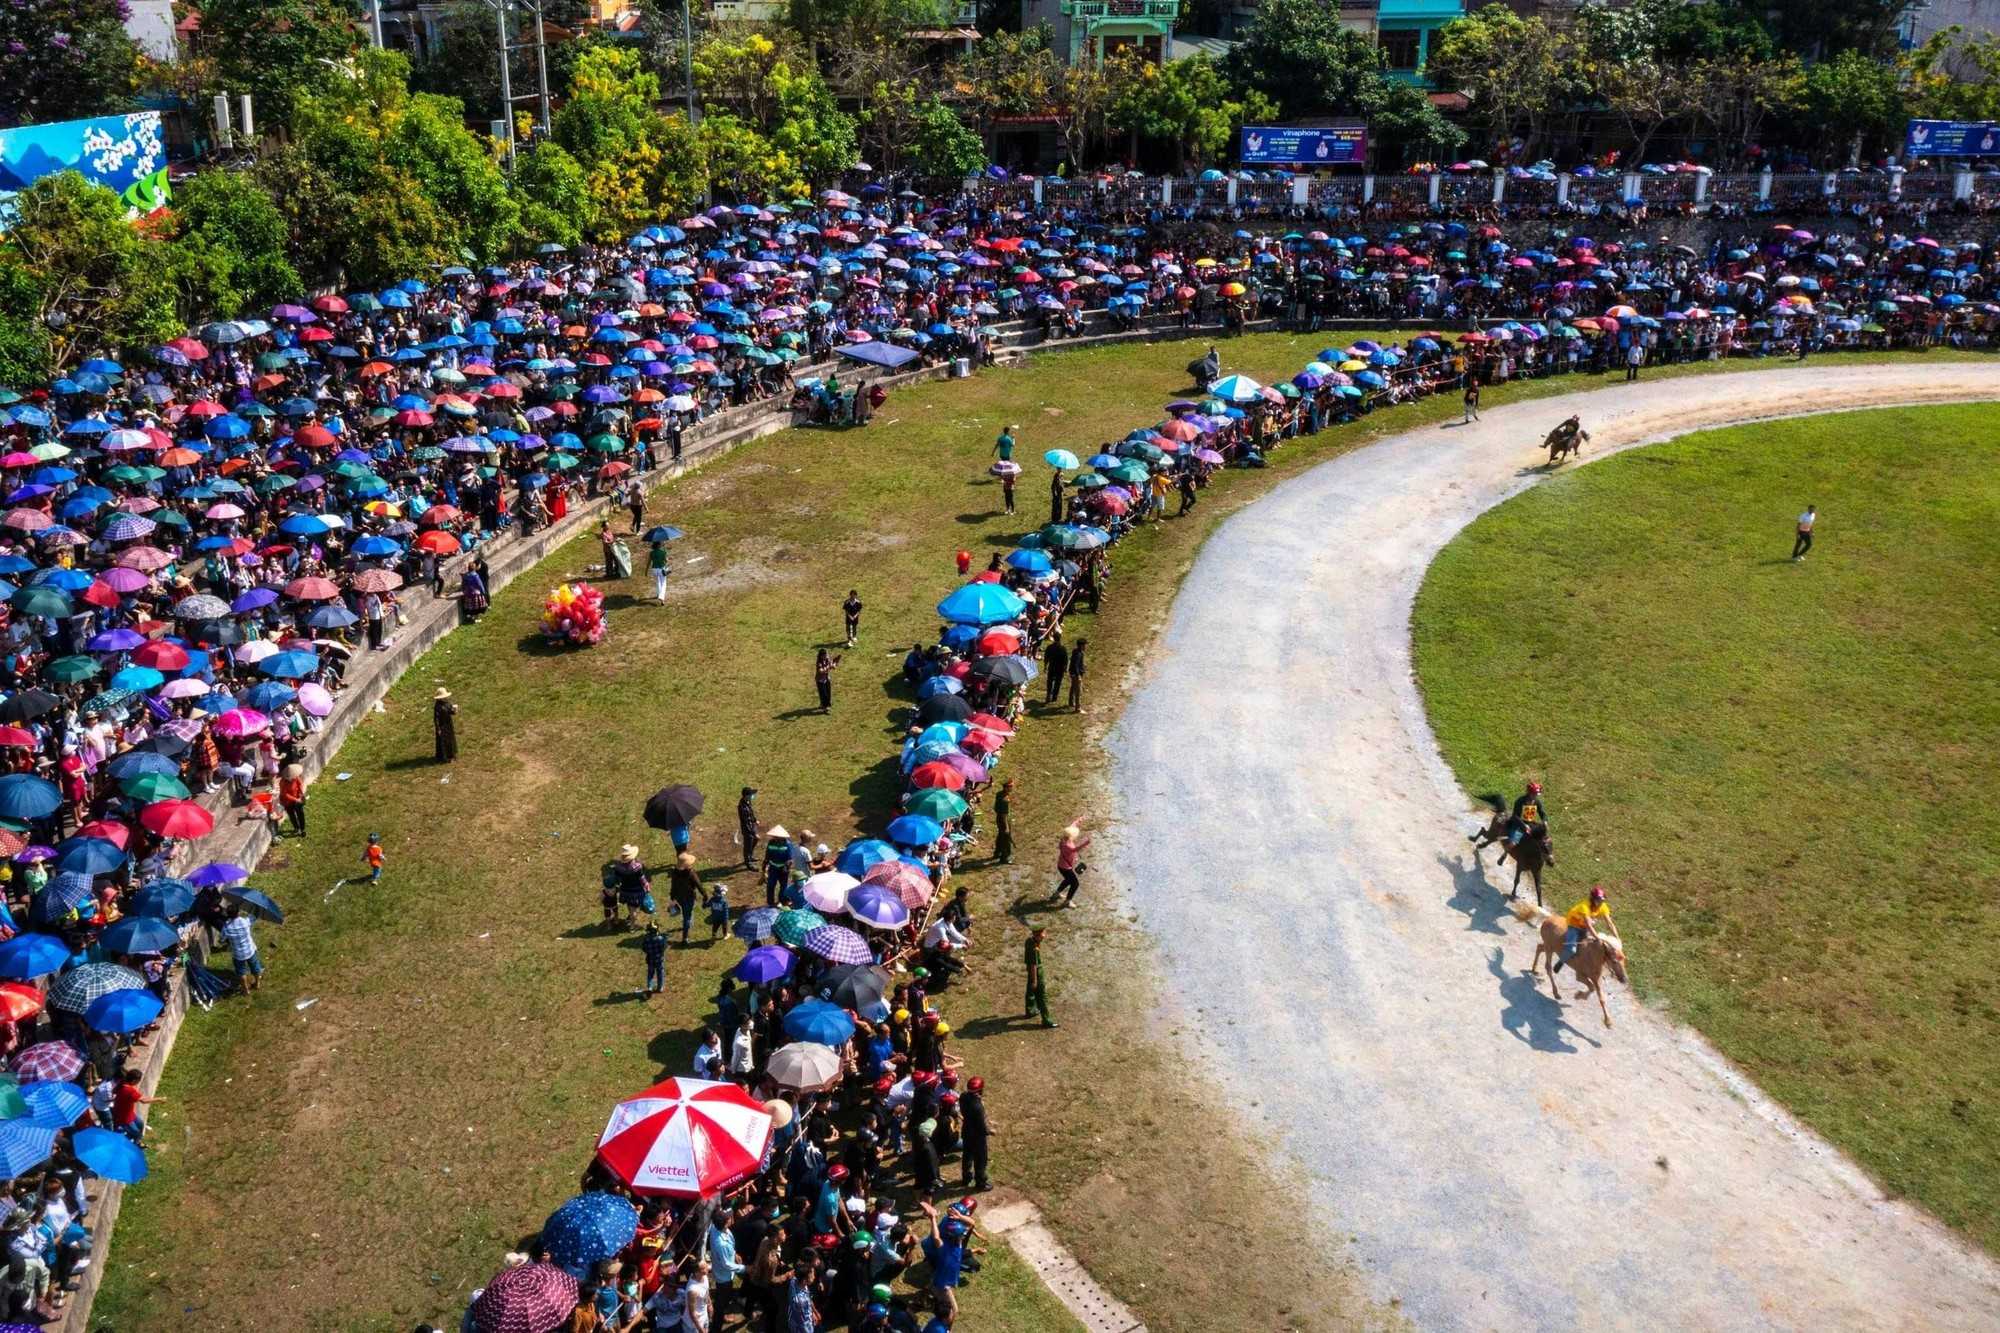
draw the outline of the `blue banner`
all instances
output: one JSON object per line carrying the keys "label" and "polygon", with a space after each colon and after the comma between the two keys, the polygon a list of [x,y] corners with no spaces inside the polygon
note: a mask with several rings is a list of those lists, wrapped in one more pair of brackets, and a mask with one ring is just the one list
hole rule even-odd
{"label": "blue banner", "polygon": [[1362,165],[1366,150],[1366,125],[1334,128],[1246,127],[1241,131],[1240,160],[1245,165],[1284,165],[1329,166]]}
{"label": "blue banner", "polygon": [[166,153],[159,112],[141,113],[27,126],[0,131],[0,226],[11,212],[7,199],[42,178],[71,169],[119,194],[135,216],[156,210],[168,202]]}
{"label": "blue banner", "polygon": [[1932,120],[1911,120],[1907,130],[1905,156],[1909,158],[1924,156],[2000,156],[2000,125],[1990,122],[1967,122]]}

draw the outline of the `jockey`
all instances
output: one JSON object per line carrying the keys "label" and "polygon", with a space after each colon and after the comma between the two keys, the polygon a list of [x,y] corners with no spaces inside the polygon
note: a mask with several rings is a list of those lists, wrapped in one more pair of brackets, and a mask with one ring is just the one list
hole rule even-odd
{"label": "jockey", "polygon": [[1515,800],[1507,827],[1506,842],[1508,846],[1517,845],[1527,833],[1532,832],[1538,837],[1547,832],[1545,803],[1541,783],[1530,781],[1525,792]]}
{"label": "jockey", "polygon": [[1613,936],[1617,934],[1603,888],[1594,885],[1587,900],[1578,902],[1567,913],[1565,943],[1554,966],[1554,971],[1560,971],[1585,937],[1606,934]]}

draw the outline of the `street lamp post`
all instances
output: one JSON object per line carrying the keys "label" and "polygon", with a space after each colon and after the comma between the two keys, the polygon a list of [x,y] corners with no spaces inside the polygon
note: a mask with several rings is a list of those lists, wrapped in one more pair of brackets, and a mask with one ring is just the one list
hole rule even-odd
{"label": "street lamp post", "polygon": [[690,126],[697,124],[699,119],[696,104],[695,88],[692,70],[692,32],[690,0],[682,0],[684,74],[686,115]]}

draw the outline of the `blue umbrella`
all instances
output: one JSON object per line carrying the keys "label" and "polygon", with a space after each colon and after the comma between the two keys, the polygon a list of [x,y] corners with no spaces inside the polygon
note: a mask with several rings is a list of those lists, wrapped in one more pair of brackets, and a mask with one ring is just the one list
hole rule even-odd
{"label": "blue umbrella", "polygon": [[942,835],[942,825],[936,820],[920,815],[905,815],[890,823],[887,833],[889,841],[903,846],[926,847],[936,842]]}
{"label": "blue umbrella", "polygon": [[[738,978],[753,985],[764,985],[783,977],[790,972],[794,963],[794,957],[788,949],[777,945],[763,945],[749,950],[731,972]],[[772,910],[771,916],[774,921],[777,913]],[[772,909],[758,909],[765,912]]]}
{"label": "blue umbrella", "polygon": [[[1053,564],[1049,557],[1039,550],[1024,550],[1013,551],[1005,558],[1005,563],[1012,568],[1025,572],[1038,574],[1052,572]],[[1114,465],[1120,460],[1113,459]]]}
{"label": "blue umbrella", "polygon": [[54,974],[69,962],[72,952],[62,940],[46,934],[24,933],[0,943],[0,977],[19,980]]}
{"label": "blue umbrella", "polygon": [[[130,989],[112,992],[92,1001],[84,1011],[83,1020],[96,1031],[107,1033],[127,1033],[139,1030],[159,1017],[164,1007],[161,1001],[148,990]],[[142,921],[149,918],[135,918]]]}
{"label": "blue umbrella", "polygon": [[295,514],[283,520],[279,525],[280,530],[288,535],[303,536],[314,536],[321,535],[331,530],[329,525],[316,515]]}
{"label": "blue umbrella", "polygon": [[941,694],[955,694],[962,693],[964,688],[963,683],[955,677],[940,675],[925,680],[918,690],[918,696],[921,701]]}
{"label": "blue umbrella", "polygon": [[837,856],[835,864],[839,871],[859,878],[874,864],[898,859],[899,853],[891,844],[878,840],[866,839],[852,842]]}
{"label": "blue umbrella", "polygon": [[368,558],[396,555],[401,549],[400,544],[388,537],[373,535],[367,535],[356,540],[351,548],[356,555]]}
{"label": "blue umbrella", "polygon": [[113,675],[108,683],[110,688],[143,691],[158,687],[165,682],[165,674],[154,668],[139,666],[125,668]]}
{"label": "blue umbrella", "polygon": [[773,926],[778,915],[778,908],[755,908],[743,911],[738,914],[732,927],[732,933],[738,938],[754,944],[774,937]]}
{"label": "blue umbrella", "polygon": [[0,817],[23,822],[31,822],[47,818],[61,806],[62,800],[59,790],[49,781],[27,774],[0,775]]}
{"label": "blue umbrella", "polygon": [[100,937],[100,943],[106,952],[116,954],[162,953],[177,948],[180,941],[178,931],[162,916],[138,913],[120,919],[104,930]]}
{"label": "blue umbrella", "polygon": [[224,895],[243,907],[250,909],[252,913],[272,922],[282,924],[285,916],[274,900],[259,890],[245,886],[224,889]]}
{"label": "blue umbrella", "polygon": [[987,583],[972,583],[957,589],[937,605],[937,613],[947,621],[960,624],[982,625],[1003,623],[1018,617],[1027,605],[1019,596],[999,585]]}
{"label": "blue umbrella", "polygon": [[250,707],[268,714],[292,702],[297,696],[296,689],[277,681],[265,681],[251,687],[241,697]]}
{"label": "blue umbrella", "polygon": [[[0,1123],[0,1176],[9,1179],[18,1178],[47,1160],[52,1153],[57,1131],[35,1123],[31,1115]],[[111,1131],[86,1129],[83,1134],[98,1133],[119,1139],[136,1154],[140,1151],[130,1140]],[[77,1150],[81,1158],[82,1135],[78,1135]]]}
{"label": "blue umbrella", "polygon": [[551,1261],[565,1269],[586,1271],[592,1266],[619,1253],[635,1237],[640,1219],[637,1208],[624,1197],[602,1192],[590,1192],[570,1199],[548,1218],[540,1236]]}
{"label": "blue umbrella", "polygon": [[844,1009],[822,1000],[809,999],[792,1008],[783,1018],[783,1029],[792,1039],[836,1047],[847,1041],[855,1032],[855,1021]]}
{"label": "blue umbrella", "polygon": [[231,613],[242,614],[257,610],[275,603],[279,597],[278,591],[272,588],[259,587],[249,589],[238,595],[231,603]]}
{"label": "blue umbrella", "polygon": [[[144,1178],[148,1170],[144,1154],[140,1147],[124,1134],[110,1130],[93,1127],[78,1131],[74,1137],[72,1151],[96,1175],[125,1184],[132,1184]],[[8,1122],[0,1127],[1,1132],[19,1122]]]}
{"label": "blue umbrella", "polygon": [[361,619],[357,614],[336,602],[320,606],[308,615],[307,622],[309,627],[317,629],[339,629],[355,624]]}
{"label": "blue umbrella", "polygon": [[90,874],[72,871],[65,871],[52,877],[48,884],[34,895],[32,902],[32,914],[38,921],[54,921],[91,901],[93,894],[93,878]]}
{"label": "blue umbrella", "polygon": [[182,916],[192,910],[195,899],[195,889],[184,880],[173,878],[161,878],[148,883],[135,894],[130,903],[130,912],[166,919]]}
{"label": "blue umbrella", "polygon": [[88,1096],[74,1083],[55,1081],[32,1081],[22,1085],[20,1091],[30,1110],[29,1121],[36,1126],[57,1131],[69,1129],[89,1106]]}
{"label": "blue umbrella", "polygon": [[60,871],[81,873],[87,878],[92,875],[112,873],[125,863],[126,853],[109,839],[73,837],[58,845],[57,867]]}
{"label": "blue umbrella", "polygon": [[305,677],[319,669],[319,661],[315,654],[302,651],[279,652],[258,662],[259,670],[266,676],[282,679]]}

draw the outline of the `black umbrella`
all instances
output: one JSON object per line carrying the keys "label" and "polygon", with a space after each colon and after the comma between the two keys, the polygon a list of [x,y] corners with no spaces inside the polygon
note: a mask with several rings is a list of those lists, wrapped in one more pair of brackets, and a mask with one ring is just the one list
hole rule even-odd
{"label": "black umbrella", "polygon": [[918,707],[917,717],[921,725],[927,726],[940,722],[959,722],[970,718],[975,710],[960,696],[949,694],[939,694],[923,701]]}
{"label": "black umbrella", "polygon": [[821,998],[841,1007],[859,1012],[880,1004],[893,986],[893,979],[886,970],[878,966],[845,965],[831,969],[824,976],[817,992]]}
{"label": "black umbrella", "polygon": [[0,721],[12,723],[27,721],[54,711],[61,705],[61,700],[56,696],[43,690],[29,689],[16,694],[0,703]]}
{"label": "black umbrella", "polygon": [[235,646],[247,642],[247,635],[242,626],[232,621],[221,620],[199,622],[194,628],[191,636],[199,643],[225,647]]}
{"label": "black umbrella", "polygon": [[675,785],[664,788],[653,795],[644,808],[644,819],[650,827],[664,830],[687,825],[704,808],[704,797],[693,786]]}
{"label": "black umbrella", "polygon": [[169,732],[158,732],[132,747],[136,751],[152,752],[161,754],[171,758],[184,754],[191,748],[189,742]]}
{"label": "black umbrella", "polygon": [[1011,686],[1024,685],[1038,674],[1036,666],[1024,657],[1009,655],[979,658],[970,665],[971,673],[1000,681]]}

